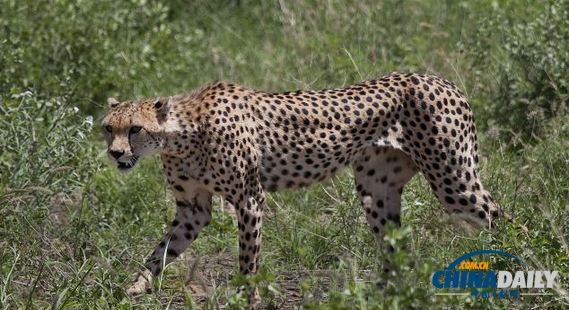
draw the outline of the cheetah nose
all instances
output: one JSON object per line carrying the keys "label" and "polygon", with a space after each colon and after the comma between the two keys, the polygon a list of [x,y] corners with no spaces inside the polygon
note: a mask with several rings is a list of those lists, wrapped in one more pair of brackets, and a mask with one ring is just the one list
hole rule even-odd
{"label": "cheetah nose", "polygon": [[123,151],[110,150],[109,152],[111,156],[118,160],[125,152]]}

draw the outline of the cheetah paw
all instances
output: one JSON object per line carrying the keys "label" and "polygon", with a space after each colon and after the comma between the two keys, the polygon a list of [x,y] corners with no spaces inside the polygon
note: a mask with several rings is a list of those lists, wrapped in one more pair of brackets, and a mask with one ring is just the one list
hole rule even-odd
{"label": "cheetah paw", "polygon": [[126,293],[130,296],[134,296],[139,295],[143,293],[151,293],[152,291],[152,285],[151,283],[152,279],[152,275],[150,271],[146,270],[139,273],[135,281],[127,288]]}

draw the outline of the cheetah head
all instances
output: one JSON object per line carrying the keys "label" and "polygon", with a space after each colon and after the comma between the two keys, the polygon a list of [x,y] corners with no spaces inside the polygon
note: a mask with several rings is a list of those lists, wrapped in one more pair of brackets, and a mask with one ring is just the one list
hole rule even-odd
{"label": "cheetah head", "polygon": [[160,98],[121,102],[113,98],[108,98],[108,110],[102,122],[102,128],[105,139],[107,143],[107,153],[109,158],[116,163],[119,170],[126,171],[134,167],[141,156],[154,154],[160,152],[164,146],[165,140],[163,125],[168,111],[169,103],[169,98]]}

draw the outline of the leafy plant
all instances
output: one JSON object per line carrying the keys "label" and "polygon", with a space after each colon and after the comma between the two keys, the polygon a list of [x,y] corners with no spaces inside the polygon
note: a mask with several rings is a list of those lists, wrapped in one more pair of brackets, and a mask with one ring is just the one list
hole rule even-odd
{"label": "leafy plant", "polygon": [[[485,117],[490,123],[503,131],[506,137],[521,135],[526,138],[532,135],[539,135],[549,119],[566,114],[569,95],[569,26],[566,22],[569,18],[569,1],[546,1],[544,5],[526,7],[524,12],[519,13],[528,15],[527,22],[520,22],[517,15],[510,14],[511,7],[506,5],[500,10],[479,22],[480,30],[471,41],[469,52],[473,57],[475,68],[479,68],[480,78],[488,87],[489,94],[483,95],[490,103],[481,107],[486,113]],[[495,44],[496,40],[501,44]]]}

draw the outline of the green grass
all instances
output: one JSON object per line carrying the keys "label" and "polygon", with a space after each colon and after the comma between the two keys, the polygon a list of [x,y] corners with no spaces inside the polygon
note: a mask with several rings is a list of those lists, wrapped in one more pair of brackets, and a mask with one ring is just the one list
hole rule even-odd
{"label": "green grass", "polygon": [[[375,243],[356,196],[350,171],[307,189],[270,195],[264,225],[261,275],[254,278],[268,307],[351,308],[527,308],[536,306],[557,309],[569,306],[569,173],[569,118],[566,112],[569,36],[567,1],[536,2],[532,1],[256,1],[167,1],[18,1],[6,0],[0,12],[0,264],[0,306],[4,308],[122,308],[241,307],[245,299],[235,292],[244,281],[237,273],[237,229],[234,216],[217,200],[212,222],[180,260],[169,266],[155,287],[155,293],[135,298],[127,297],[124,290],[175,214],[174,204],[162,176],[158,158],[145,158],[133,172],[124,175],[108,165],[98,123],[108,96],[126,99],[187,91],[212,80],[224,79],[267,90],[313,89],[345,85],[396,70],[435,73],[454,81],[467,92],[474,107],[481,140],[482,176],[485,185],[514,220],[502,222],[496,230],[472,230],[445,214],[421,175],[416,176],[404,190],[403,229],[388,231],[387,242],[404,249],[395,256],[396,273],[385,279],[380,270],[384,254]],[[482,301],[464,297],[436,296],[429,277],[464,253],[482,249],[499,249],[521,257],[534,269],[560,270],[562,286],[547,296],[526,297],[517,301]],[[378,289],[375,283],[382,278],[386,287]]]}

